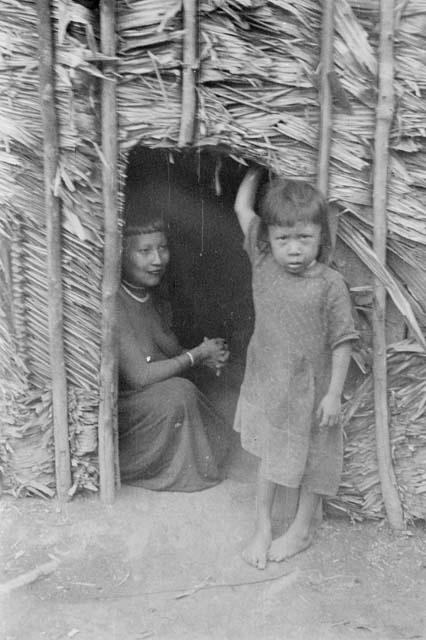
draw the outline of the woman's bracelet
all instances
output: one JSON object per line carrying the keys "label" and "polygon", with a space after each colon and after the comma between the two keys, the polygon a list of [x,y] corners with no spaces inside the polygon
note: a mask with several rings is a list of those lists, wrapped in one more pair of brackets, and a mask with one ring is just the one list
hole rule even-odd
{"label": "woman's bracelet", "polygon": [[190,362],[190,366],[193,367],[195,365],[195,361],[193,356],[190,351],[187,351],[183,354],[187,356],[188,356]]}

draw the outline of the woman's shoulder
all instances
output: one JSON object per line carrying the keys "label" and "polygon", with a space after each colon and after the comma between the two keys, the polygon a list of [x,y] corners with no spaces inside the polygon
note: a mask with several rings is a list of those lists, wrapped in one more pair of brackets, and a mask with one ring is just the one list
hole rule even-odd
{"label": "woman's shoulder", "polygon": [[128,295],[124,291],[120,285],[118,290],[117,299],[117,312],[119,317],[127,317],[132,310],[136,305]]}
{"label": "woman's shoulder", "polygon": [[127,325],[132,322],[141,318],[146,318],[152,316],[154,307],[151,295],[143,304],[130,298],[120,287],[118,292],[117,303],[117,314],[118,322]]}
{"label": "woman's shoulder", "polygon": [[116,306],[117,314],[119,318],[127,315],[127,297],[121,287],[119,287],[117,295],[117,304]]}

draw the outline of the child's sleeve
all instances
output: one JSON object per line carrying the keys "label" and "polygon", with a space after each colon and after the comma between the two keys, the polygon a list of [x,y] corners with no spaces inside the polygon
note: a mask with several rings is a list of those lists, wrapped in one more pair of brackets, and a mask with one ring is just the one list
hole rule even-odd
{"label": "child's sleeve", "polygon": [[259,251],[257,246],[259,227],[260,220],[258,216],[254,216],[250,223],[245,237],[243,246],[248,255],[251,262],[253,263]]}
{"label": "child's sleeve", "polygon": [[342,277],[336,271],[335,276],[328,287],[327,304],[328,336],[328,342],[332,350],[337,346],[343,342],[357,340],[359,335],[355,328],[354,318],[353,318],[351,301],[348,289]]}

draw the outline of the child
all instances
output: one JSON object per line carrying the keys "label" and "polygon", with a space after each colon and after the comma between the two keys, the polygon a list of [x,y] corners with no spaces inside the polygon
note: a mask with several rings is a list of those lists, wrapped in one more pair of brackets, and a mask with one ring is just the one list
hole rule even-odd
{"label": "child", "polygon": [[[312,543],[312,522],[322,495],[335,495],[339,485],[343,456],[342,434],[339,425],[342,390],[350,361],[351,343],[357,337],[352,318],[349,294],[341,275],[317,260],[328,238],[327,207],[322,195],[306,182],[277,178],[269,184],[261,203],[261,218],[255,214],[254,205],[261,172],[250,169],[241,183],[235,202],[235,210],[245,238],[245,246],[252,264],[252,283],[255,312],[255,327],[247,352],[246,369],[236,413],[234,428],[241,433],[242,447],[260,458],[257,485],[257,509],[255,533],[243,552],[243,558],[250,564],[260,569],[265,568],[267,560],[281,561],[306,549]],[[282,485],[297,493],[298,505],[296,516],[286,533],[272,542],[271,511],[277,485]]]}

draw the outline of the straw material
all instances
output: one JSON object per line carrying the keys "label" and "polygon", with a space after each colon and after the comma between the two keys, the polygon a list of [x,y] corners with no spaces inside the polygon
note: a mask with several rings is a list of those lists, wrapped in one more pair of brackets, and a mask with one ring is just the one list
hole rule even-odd
{"label": "straw material", "polygon": [[[339,235],[384,283],[415,337],[420,341],[426,322],[426,196],[425,161],[426,77],[425,38],[426,7],[423,1],[408,0],[397,7],[395,42],[395,114],[391,134],[391,170],[388,193],[388,265],[380,270],[372,249],[371,187],[377,77],[377,44],[378,2],[369,0],[336,1],[335,72],[331,80],[333,95],[333,122],[330,169],[330,196],[340,213]],[[34,491],[34,481],[52,491],[51,469],[43,452],[52,452],[46,302],[46,263],[37,67],[36,14],[32,1],[3,0],[0,30],[0,229],[11,241],[10,265],[2,264],[5,281],[10,278],[11,286],[6,287],[4,313],[0,318],[1,375],[7,382],[2,398],[2,415],[12,416],[0,440],[0,462],[15,491]],[[278,172],[315,181],[319,134],[318,71],[322,3],[312,0],[205,0],[199,3],[199,61],[194,148],[214,148],[244,163],[257,162]],[[61,162],[54,188],[62,203],[66,365],[68,378],[74,491],[81,488],[97,489],[96,432],[99,380],[102,254],[102,208],[98,89],[102,57],[96,50],[96,25],[89,11],[73,12],[72,3],[63,2],[55,18],[58,37],[56,102],[60,128]],[[180,0],[118,0],[118,100],[121,188],[123,194],[126,153],[139,144],[176,150],[181,122],[182,17]],[[347,425],[347,464],[341,502],[360,515],[382,514],[375,482],[376,465],[371,427],[357,417]],[[405,479],[409,456],[394,457],[408,517],[426,512],[410,502],[413,495],[421,496],[424,479],[414,488]],[[348,474],[359,475],[353,450],[364,439],[369,444],[362,449],[362,466],[370,480],[349,484]],[[29,442],[28,423],[42,447],[28,446],[28,454],[19,464],[13,454],[17,443]],[[418,403],[407,374],[402,378],[397,392],[410,399],[410,417],[417,411]],[[420,356],[409,351],[403,353],[408,371],[417,369]],[[414,465],[421,462],[423,441],[416,433]],[[32,481],[18,466],[29,469],[36,449],[41,459],[35,463]],[[370,379],[359,391],[363,401]],[[357,402],[357,395],[348,405],[347,412]],[[391,415],[395,434],[397,418]],[[70,24],[74,38],[66,34]]]}
{"label": "straw material", "polygon": [[[46,239],[43,186],[42,147],[37,68],[38,53],[35,26],[37,17],[33,3],[2,2],[0,80],[0,192],[1,229],[10,238],[10,261],[9,270],[11,298],[5,301],[5,316],[1,318],[2,380],[3,390],[1,406],[2,422],[0,463],[6,483],[15,494],[36,493],[49,496],[54,494],[54,465],[47,312]],[[61,161],[54,188],[62,203],[63,227],[62,243],[63,263],[66,368],[69,388],[69,414],[73,480],[72,494],[78,488],[96,489],[97,483],[96,461],[100,308],[100,285],[102,269],[102,207],[96,86],[92,74],[87,75],[86,49],[78,41],[68,39],[58,50],[56,101],[60,130]]]}
{"label": "straw material", "polygon": [[[321,6],[316,0],[238,0],[221,2],[207,1],[200,3],[200,63],[196,147],[219,146],[243,161],[255,161],[290,176],[300,176],[315,181],[319,118],[318,93],[317,89]],[[336,2],[334,106],[330,172],[330,198],[338,204],[342,215],[356,228],[360,228],[370,245],[372,236],[371,187],[377,75],[377,40],[378,2]],[[390,261],[391,272],[409,302],[416,301],[417,320],[425,324],[426,298],[419,295],[418,280],[426,283],[425,166],[425,133],[426,103],[421,92],[425,90],[426,62],[421,52],[425,45],[423,23],[426,18],[426,8],[422,3],[406,2],[398,13],[395,38],[395,77],[396,109],[391,136],[391,176],[388,195],[388,224],[394,252],[404,260],[407,243],[419,245],[413,274],[395,260]],[[119,113],[121,148],[127,151],[140,142],[151,147],[175,147],[178,139],[180,116],[181,21],[179,11],[180,3],[172,0],[161,3],[161,10],[153,0],[119,4],[120,58]],[[359,257],[364,260],[363,250],[357,250]]]}
{"label": "straw material", "polygon": [[[408,341],[403,341],[392,346],[388,353],[388,399],[392,456],[397,480],[398,489],[406,520],[425,518],[426,510],[426,354],[420,351],[418,346]],[[328,501],[330,505],[356,519],[370,518],[374,519],[384,517],[384,509],[377,466],[375,435],[372,377],[370,375],[359,388],[352,399],[345,405],[344,420],[346,438],[344,471],[338,497]]]}

